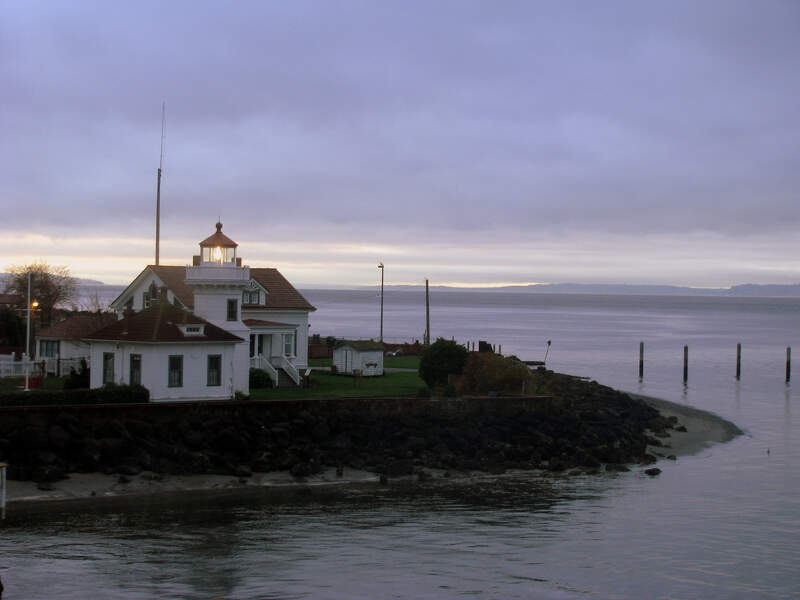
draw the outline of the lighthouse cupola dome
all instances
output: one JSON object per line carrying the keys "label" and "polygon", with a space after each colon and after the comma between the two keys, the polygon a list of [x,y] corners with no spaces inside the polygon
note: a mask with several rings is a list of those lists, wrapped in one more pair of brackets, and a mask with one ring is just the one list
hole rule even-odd
{"label": "lighthouse cupola dome", "polygon": [[237,265],[241,260],[237,260],[236,251],[238,244],[232,240],[222,232],[222,222],[216,222],[216,232],[200,242],[200,254],[202,263],[231,264]]}

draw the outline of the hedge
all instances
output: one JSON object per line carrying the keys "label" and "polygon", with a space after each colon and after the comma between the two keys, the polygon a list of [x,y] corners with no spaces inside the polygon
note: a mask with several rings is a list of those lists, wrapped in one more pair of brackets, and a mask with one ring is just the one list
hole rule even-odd
{"label": "hedge", "polygon": [[33,390],[26,392],[13,392],[0,394],[0,406],[36,406],[59,405],[125,404],[130,403],[149,403],[149,391],[141,385],[107,385],[101,388],[89,389],[55,390]]}

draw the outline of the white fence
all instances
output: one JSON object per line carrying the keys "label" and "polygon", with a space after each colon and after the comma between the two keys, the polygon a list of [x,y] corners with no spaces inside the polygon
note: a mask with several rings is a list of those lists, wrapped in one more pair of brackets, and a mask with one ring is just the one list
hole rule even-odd
{"label": "white fence", "polygon": [[42,361],[24,360],[16,361],[6,355],[0,355],[0,377],[19,377],[27,375],[36,375],[41,374]]}

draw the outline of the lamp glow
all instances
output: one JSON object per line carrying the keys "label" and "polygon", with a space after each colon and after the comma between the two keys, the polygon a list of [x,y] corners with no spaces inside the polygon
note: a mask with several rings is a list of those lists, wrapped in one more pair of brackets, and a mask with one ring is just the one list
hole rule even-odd
{"label": "lamp glow", "polygon": [[221,262],[222,256],[222,252],[220,247],[216,247],[214,251],[214,257],[216,261]]}

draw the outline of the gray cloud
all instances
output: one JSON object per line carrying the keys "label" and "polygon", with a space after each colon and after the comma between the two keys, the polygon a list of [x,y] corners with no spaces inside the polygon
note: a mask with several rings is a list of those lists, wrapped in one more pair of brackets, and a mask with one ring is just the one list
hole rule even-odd
{"label": "gray cloud", "polygon": [[733,240],[773,234],[776,254],[794,251],[792,234],[800,224],[797,192],[800,169],[800,117],[797,110],[800,9],[795,2],[723,2],[648,3],[412,2],[181,3],[7,3],[0,7],[0,183],[7,235],[31,227],[48,234],[119,231],[120,236],[151,237],[155,171],[160,136],[160,101],[166,99],[168,115],[164,202],[165,235],[202,236],[219,215],[249,240],[265,235],[335,241],[355,232],[365,242],[428,243],[433,236],[455,245],[474,238],[502,241],[540,236],[573,236],[576,244],[604,235],[680,235],[698,231]]}

